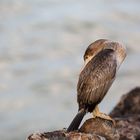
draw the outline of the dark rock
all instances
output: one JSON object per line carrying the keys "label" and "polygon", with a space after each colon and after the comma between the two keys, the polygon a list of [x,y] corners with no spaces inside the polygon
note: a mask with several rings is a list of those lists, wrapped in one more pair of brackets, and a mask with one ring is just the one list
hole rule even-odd
{"label": "dark rock", "polygon": [[118,131],[120,135],[120,140],[140,140],[140,115],[135,116],[137,115],[133,116],[129,117],[131,116],[128,117],[115,119],[117,120],[116,121],[117,126],[116,126]]}
{"label": "dark rock", "polygon": [[140,87],[138,87],[134,89],[128,93],[122,96],[122,97],[120,101],[113,110],[110,114],[110,116],[115,117],[129,116],[134,115],[140,114]]}
{"label": "dark rock", "polygon": [[115,118],[117,126],[116,126],[118,131],[120,135],[120,140],[140,140],[140,87],[137,87],[128,93],[122,96],[121,100],[120,101],[113,110],[110,114],[113,118]]}

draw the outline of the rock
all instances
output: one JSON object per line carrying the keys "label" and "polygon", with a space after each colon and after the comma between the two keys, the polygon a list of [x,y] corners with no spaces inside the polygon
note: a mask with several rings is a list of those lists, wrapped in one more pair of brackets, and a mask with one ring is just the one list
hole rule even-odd
{"label": "rock", "polygon": [[117,127],[116,125],[119,134],[120,136],[120,140],[140,140],[140,115],[136,115],[138,116],[134,116],[123,118],[114,119],[116,120],[116,121]]}
{"label": "rock", "polygon": [[67,133],[62,130],[58,130],[60,131],[56,131],[44,133],[35,133],[30,135],[27,140],[104,140],[104,138],[100,136],[93,134],[89,134],[77,132],[75,131],[76,132],[71,132]]}
{"label": "rock", "polygon": [[116,127],[111,121],[102,119],[100,118],[92,118],[87,120],[86,120],[82,126],[81,127],[79,131],[85,133],[87,133],[99,135],[106,138],[108,140],[119,140],[120,136],[116,128]]}
{"label": "rock", "polygon": [[86,120],[79,130],[67,133],[65,130],[53,131],[54,132],[37,133],[31,134],[28,138],[28,140],[78,140],[127,140],[140,140],[140,90],[139,86],[128,93],[122,96],[121,100],[111,112],[110,115],[115,121],[117,125],[115,125],[110,121],[99,118],[93,118]]}
{"label": "rock", "polygon": [[122,96],[120,101],[112,111],[110,114],[110,116],[115,117],[131,116],[140,114],[140,87],[138,87],[134,89],[128,93]]}
{"label": "rock", "polygon": [[117,126],[116,126],[118,131],[120,135],[120,140],[140,140],[140,87],[137,87],[128,93],[122,96],[121,100],[120,101],[112,111],[110,114],[113,118],[115,118]]}

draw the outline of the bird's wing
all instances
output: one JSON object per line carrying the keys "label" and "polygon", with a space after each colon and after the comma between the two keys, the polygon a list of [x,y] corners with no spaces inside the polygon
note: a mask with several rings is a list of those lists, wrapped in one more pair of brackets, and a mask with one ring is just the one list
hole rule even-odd
{"label": "bird's wing", "polygon": [[79,108],[85,107],[86,106],[95,104],[96,105],[101,102],[101,101],[107,92],[113,82],[115,77],[117,64],[116,60],[116,56],[114,51],[110,49],[105,49],[100,52],[93,58],[91,60],[84,68],[80,74],[78,83],[77,88],[78,95],[77,99],[79,104]]}

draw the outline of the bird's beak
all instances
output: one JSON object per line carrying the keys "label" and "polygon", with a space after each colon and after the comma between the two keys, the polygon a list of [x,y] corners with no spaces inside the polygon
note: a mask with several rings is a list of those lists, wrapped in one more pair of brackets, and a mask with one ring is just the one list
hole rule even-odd
{"label": "bird's beak", "polygon": [[89,61],[87,58],[84,62],[84,66],[86,66],[86,65]]}
{"label": "bird's beak", "polygon": [[88,57],[86,60],[85,58],[84,65],[81,70],[81,72],[84,68],[93,57],[92,55],[92,57]]}
{"label": "bird's beak", "polygon": [[82,71],[86,65],[89,61],[87,59],[84,61],[84,65],[82,67],[80,72],[82,72]]}

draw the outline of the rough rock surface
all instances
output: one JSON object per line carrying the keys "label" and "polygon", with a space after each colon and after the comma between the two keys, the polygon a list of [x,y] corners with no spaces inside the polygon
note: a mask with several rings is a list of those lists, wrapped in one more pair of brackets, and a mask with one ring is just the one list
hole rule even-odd
{"label": "rough rock surface", "polygon": [[35,133],[30,135],[27,139],[28,140],[140,140],[140,88],[136,88],[124,95],[123,95],[120,101],[112,111],[109,115],[116,121],[116,125],[112,124],[112,122],[104,119],[98,118],[93,119],[93,118],[86,120],[79,130],[68,133],[64,130],[55,131],[53,132]]}

